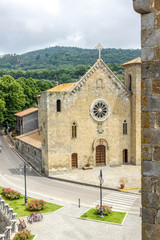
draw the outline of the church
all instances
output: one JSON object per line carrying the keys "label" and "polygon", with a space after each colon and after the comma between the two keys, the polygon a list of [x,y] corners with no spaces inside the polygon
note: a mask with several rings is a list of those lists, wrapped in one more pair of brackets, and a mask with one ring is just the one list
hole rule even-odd
{"label": "church", "polygon": [[88,162],[93,166],[100,166],[126,164],[140,165],[141,161],[141,148],[140,150],[141,136],[140,132],[141,126],[141,68],[141,59],[138,58],[123,64],[124,70],[124,84],[120,81],[104,62],[101,57],[102,46],[98,47],[99,53],[99,57],[95,63],[78,82],[69,83],[58,85],[48,90],[41,93],[38,97],[38,129],[32,131],[21,135],[16,138],[16,146],[19,151],[26,159],[30,163],[37,168],[37,170],[42,171],[48,176],[53,176],[56,171],[70,170],[74,168],[80,168],[85,167]]}

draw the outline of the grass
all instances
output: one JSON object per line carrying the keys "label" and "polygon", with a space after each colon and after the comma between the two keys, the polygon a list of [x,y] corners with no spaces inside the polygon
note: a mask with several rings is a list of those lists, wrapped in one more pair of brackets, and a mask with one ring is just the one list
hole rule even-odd
{"label": "grass", "polygon": [[126,214],[125,212],[120,212],[112,211],[108,216],[106,215],[105,214],[103,218],[100,218],[100,215],[96,213],[95,209],[93,208],[90,209],[80,217],[83,218],[88,219],[101,221],[105,222],[109,222],[112,223],[121,224]]}
{"label": "grass", "polygon": [[35,236],[36,235],[30,235],[30,239],[28,240],[32,240]]}
{"label": "grass", "polygon": [[[12,200],[8,199],[2,195],[2,191],[2,187],[0,187],[0,196],[1,194],[3,198],[5,201],[5,202],[9,204],[9,207],[13,208],[15,213],[17,213],[17,217],[29,216],[31,213],[32,212],[28,210],[27,211],[25,206],[24,203],[24,197],[23,195],[20,199]],[[55,204],[47,202],[46,201],[46,206],[43,210],[39,211],[39,212],[43,214],[44,213],[54,212],[55,211],[59,209],[60,208],[62,208],[62,206]],[[28,200],[32,200],[34,198],[28,197]]]}

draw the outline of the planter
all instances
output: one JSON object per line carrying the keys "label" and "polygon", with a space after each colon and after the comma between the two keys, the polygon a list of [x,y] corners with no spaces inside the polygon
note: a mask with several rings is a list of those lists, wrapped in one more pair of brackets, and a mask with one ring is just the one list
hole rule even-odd
{"label": "planter", "polygon": [[85,166],[87,167],[91,167],[91,164],[87,163]]}
{"label": "planter", "polygon": [[123,189],[124,189],[125,185],[126,184],[120,184],[120,188]]}

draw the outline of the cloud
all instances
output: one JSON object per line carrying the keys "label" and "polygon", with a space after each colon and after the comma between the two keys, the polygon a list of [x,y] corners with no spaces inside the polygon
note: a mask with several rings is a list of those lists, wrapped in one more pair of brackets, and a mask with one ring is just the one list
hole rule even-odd
{"label": "cloud", "polygon": [[110,1],[102,0],[52,0],[7,0],[0,0],[0,29],[1,33],[0,44],[0,53],[20,53],[50,46],[60,45],[63,46],[73,46],[87,48],[94,48],[98,42],[102,43],[104,47],[127,48],[140,48],[140,16],[134,12],[132,5],[132,1],[124,0],[114,0]]}

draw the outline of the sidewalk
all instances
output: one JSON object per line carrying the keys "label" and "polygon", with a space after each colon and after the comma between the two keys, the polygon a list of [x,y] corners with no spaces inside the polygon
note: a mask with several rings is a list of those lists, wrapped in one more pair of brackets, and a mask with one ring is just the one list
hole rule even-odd
{"label": "sidewalk", "polygon": [[32,234],[37,234],[36,240],[91,240],[89,239],[95,240],[99,239],[104,240],[131,240],[130,236],[134,236],[134,240],[141,240],[141,219],[138,215],[134,215],[128,214],[123,226],[100,222],[97,222],[79,219],[82,214],[89,209],[84,207],[79,208],[74,205],[69,205],[53,213],[45,214],[44,213],[42,222],[37,222],[32,224],[28,224],[28,229],[31,230]]}
{"label": "sidewalk", "polygon": [[57,173],[52,177],[56,179],[67,180],[75,182],[94,185],[99,186],[99,181],[98,177],[100,173],[100,169],[102,169],[103,177],[104,180],[103,187],[120,190],[120,186],[119,182],[120,178],[125,177],[127,177],[128,181],[128,182],[125,186],[125,190],[131,192],[135,193],[139,193],[141,186],[141,166],[127,165],[118,165],[120,166],[112,167],[108,166],[100,167],[94,167],[91,169],[86,170],[80,169],[73,169],[72,171],[65,173],[60,173],[62,172]]}

